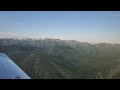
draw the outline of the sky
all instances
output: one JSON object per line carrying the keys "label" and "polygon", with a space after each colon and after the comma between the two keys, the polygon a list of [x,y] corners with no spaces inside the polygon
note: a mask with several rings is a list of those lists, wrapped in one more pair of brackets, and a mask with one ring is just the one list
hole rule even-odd
{"label": "sky", "polygon": [[42,38],[50,38],[66,40],[75,40],[83,42],[90,42],[95,43],[99,42],[116,43],[120,43],[120,11],[0,11],[0,38],[35,38],[33,39]]}

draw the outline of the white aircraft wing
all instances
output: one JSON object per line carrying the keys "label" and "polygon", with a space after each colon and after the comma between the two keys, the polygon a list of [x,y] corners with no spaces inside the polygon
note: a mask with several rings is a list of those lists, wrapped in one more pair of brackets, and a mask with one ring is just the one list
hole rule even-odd
{"label": "white aircraft wing", "polygon": [[30,79],[30,77],[22,70],[11,60],[8,56],[2,53],[0,53],[0,79]]}

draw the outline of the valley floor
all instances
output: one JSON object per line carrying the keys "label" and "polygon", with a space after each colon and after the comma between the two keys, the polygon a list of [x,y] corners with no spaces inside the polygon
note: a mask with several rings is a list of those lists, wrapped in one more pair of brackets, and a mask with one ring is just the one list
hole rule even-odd
{"label": "valley floor", "polygon": [[120,72],[120,65],[118,66],[117,67],[117,68],[113,70],[111,70],[110,74],[105,78],[107,79],[112,79],[114,75],[115,75]]}

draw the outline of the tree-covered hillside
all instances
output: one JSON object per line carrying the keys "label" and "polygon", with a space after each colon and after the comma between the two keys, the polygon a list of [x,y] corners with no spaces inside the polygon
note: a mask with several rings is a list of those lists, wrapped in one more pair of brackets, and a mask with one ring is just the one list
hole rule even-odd
{"label": "tree-covered hillside", "polygon": [[118,44],[113,44],[115,45],[105,43],[95,44],[91,44],[83,42],[80,42],[72,40],[68,40],[50,39],[42,39],[38,40],[26,39],[21,40],[15,39],[0,39],[0,48],[1,52],[6,54],[21,68],[32,78],[39,79],[97,79],[116,78],[120,78],[120,45]]}

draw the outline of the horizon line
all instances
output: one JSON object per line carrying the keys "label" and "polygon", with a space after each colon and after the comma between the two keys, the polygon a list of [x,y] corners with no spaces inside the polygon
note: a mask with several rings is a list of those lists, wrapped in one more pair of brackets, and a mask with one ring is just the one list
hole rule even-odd
{"label": "horizon line", "polygon": [[37,40],[42,40],[49,39],[53,40],[51,39],[55,40],[68,41],[73,41],[85,43],[94,44],[102,44],[103,43],[108,44],[112,44],[112,45],[116,44],[120,44],[120,43],[116,43],[104,42],[94,42],[82,41],[72,39],[70,40],[64,39],[52,38],[29,38],[31,37],[27,38],[21,37],[22,38],[10,37],[11,38],[3,37],[4,38],[0,37],[0,39],[11,39],[22,40],[26,40],[24,39],[28,40],[26,39]]}

